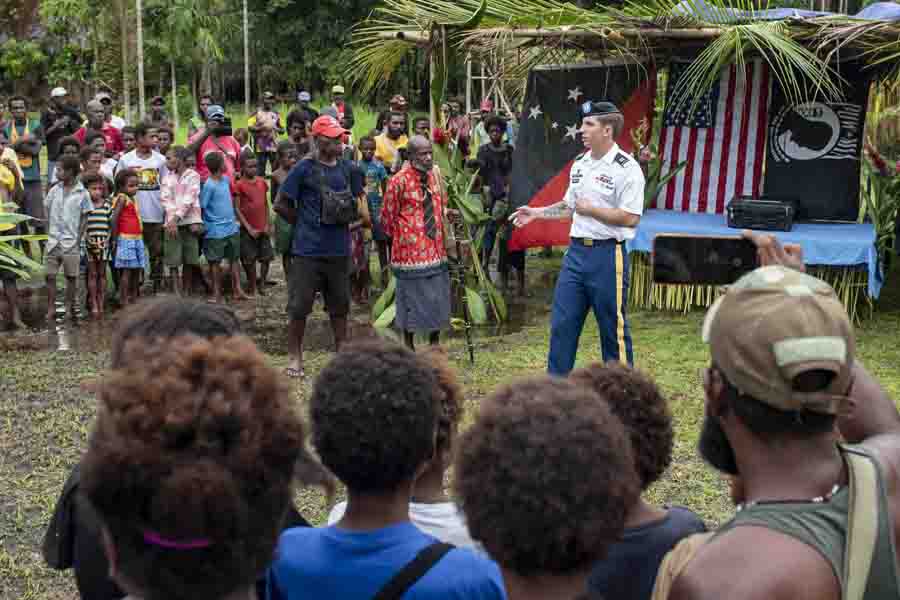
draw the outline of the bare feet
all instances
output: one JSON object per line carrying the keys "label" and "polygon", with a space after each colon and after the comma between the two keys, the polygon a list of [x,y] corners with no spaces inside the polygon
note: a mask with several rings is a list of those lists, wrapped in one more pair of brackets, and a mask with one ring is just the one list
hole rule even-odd
{"label": "bare feet", "polygon": [[233,302],[247,301],[251,299],[251,297],[246,294],[242,291],[238,292],[233,294]]}
{"label": "bare feet", "polygon": [[26,329],[27,327],[18,314],[14,314],[10,322],[10,326],[14,329]]}

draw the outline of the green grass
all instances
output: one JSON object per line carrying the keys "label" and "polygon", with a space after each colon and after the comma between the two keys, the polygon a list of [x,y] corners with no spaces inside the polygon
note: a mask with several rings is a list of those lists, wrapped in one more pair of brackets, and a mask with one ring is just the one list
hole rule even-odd
{"label": "green grass", "polygon": [[[108,348],[105,344],[111,324],[86,324],[74,352],[25,351],[32,345],[46,345],[47,333],[19,338],[4,334],[0,341],[0,495],[0,597],[5,600],[73,599],[75,586],[70,573],[57,573],[44,567],[39,552],[41,539],[60,489],[70,469],[85,448],[95,411],[93,398],[82,390],[82,383],[100,374],[108,362]],[[647,493],[651,502],[687,505],[697,511],[711,524],[720,523],[733,513],[723,480],[697,457],[696,446],[703,410],[703,395],[697,371],[708,364],[708,351],[699,338],[702,313],[680,314],[636,312],[631,315],[637,364],[657,381],[669,399],[675,419],[676,439],[673,463],[666,476]],[[512,304],[514,314],[526,313],[523,326],[510,326],[511,333],[501,335],[485,330],[477,331],[476,365],[470,367],[462,339],[454,335],[447,345],[466,392],[465,427],[476,417],[481,400],[504,381],[545,372],[549,329],[549,302],[560,256],[551,259],[529,257],[529,282],[536,295],[524,304]],[[895,269],[875,317],[857,329],[859,356],[893,396],[900,397],[900,346],[896,343],[900,324],[900,269]],[[284,285],[279,285],[272,295],[240,310],[253,336],[276,368],[286,366],[288,360],[284,348]],[[301,512],[314,523],[322,524],[329,508],[318,490],[301,490],[296,499]],[[578,365],[598,359],[598,337],[595,321],[589,318],[580,342]],[[329,359],[329,353],[317,349],[306,354],[308,374],[314,376]],[[327,330],[324,314],[318,310],[308,328],[308,340]],[[293,384],[293,397],[301,408],[310,392],[310,382]],[[366,322],[364,311],[355,311],[354,328]]]}
{"label": "green grass", "polygon": [[[352,129],[354,139],[357,140],[366,135],[374,128],[377,120],[378,111],[363,105],[352,104],[354,112],[354,125]],[[247,120],[253,113],[249,115],[245,112],[242,105],[229,105],[226,109],[226,113],[231,117],[233,130],[247,127]],[[186,117],[181,116],[179,127],[175,136],[175,144],[185,144],[187,139],[187,126],[190,115]],[[293,105],[282,103],[274,107],[282,117],[282,126],[286,128],[287,115],[293,109]],[[315,109],[321,111],[322,106],[314,104]],[[285,140],[287,136],[282,136]]]}

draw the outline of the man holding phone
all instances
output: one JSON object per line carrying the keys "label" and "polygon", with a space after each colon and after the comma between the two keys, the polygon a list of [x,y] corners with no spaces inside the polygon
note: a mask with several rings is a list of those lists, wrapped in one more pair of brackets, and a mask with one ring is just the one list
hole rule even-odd
{"label": "man holding phone", "polygon": [[625,308],[628,290],[629,264],[625,241],[633,238],[643,210],[645,179],[639,164],[615,143],[624,126],[624,116],[613,103],[587,101],[581,106],[582,120],[580,131],[587,152],[576,159],[571,170],[568,190],[561,201],[547,207],[537,208],[525,206],[518,208],[510,218],[518,228],[538,219],[572,219],[571,240],[555,290],[552,311],[548,373],[555,375],[566,375],[572,370],[582,329],[589,309],[593,309],[600,332],[602,359],[633,363],[632,343]]}

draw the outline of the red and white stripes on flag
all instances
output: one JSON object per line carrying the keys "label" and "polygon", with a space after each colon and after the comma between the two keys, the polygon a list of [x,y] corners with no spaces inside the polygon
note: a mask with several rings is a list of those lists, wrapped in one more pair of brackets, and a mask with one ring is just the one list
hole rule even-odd
{"label": "red and white stripes on flag", "polygon": [[[759,196],[761,186],[770,92],[769,68],[762,60],[749,61],[740,71],[736,64],[724,69],[720,78],[694,111],[666,106],[660,140],[660,153],[663,163],[661,176],[683,161],[687,164],[657,195],[655,208],[702,213],[723,213],[726,205],[737,195]],[[673,63],[670,71],[667,98],[672,98],[671,90],[686,68],[685,63]]]}

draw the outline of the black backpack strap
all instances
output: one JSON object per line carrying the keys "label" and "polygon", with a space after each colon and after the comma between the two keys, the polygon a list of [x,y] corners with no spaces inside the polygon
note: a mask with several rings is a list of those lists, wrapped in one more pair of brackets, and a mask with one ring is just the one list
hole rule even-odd
{"label": "black backpack strap", "polygon": [[320,163],[314,159],[313,161],[312,170],[316,184],[316,186],[321,196],[320,200],[324,201],[326,189],[330,191],[330,186],[326,183],[324,172]]}
{"label": "black backpack strap", "polygon": [[441,542],[436,542],[422,549],[412,561],[407,564],[384,585],[374,597],[373,600],[398,600],[454,547],[453,545]]}

